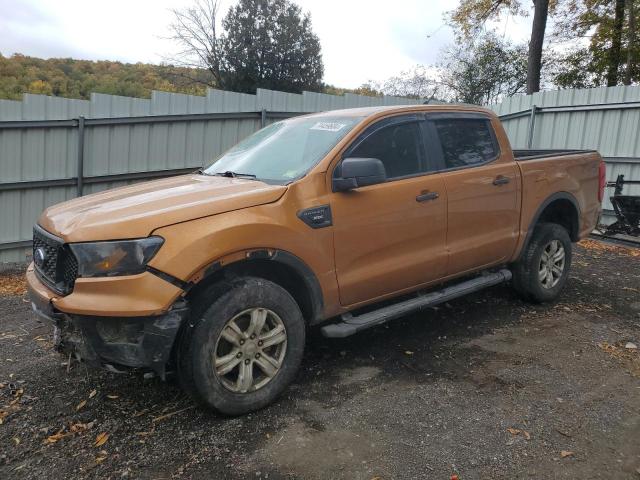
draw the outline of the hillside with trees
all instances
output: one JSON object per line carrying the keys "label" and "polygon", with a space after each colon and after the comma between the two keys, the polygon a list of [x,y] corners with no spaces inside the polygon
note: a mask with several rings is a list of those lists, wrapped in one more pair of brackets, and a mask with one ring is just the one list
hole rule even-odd
{"label": "hillside with trees", "polygon": [[[24,93],[44,94],[69,98],[88,99],[92,92],[143,98],[149,98],[152,90],[156,90],[189,94],[204,95],[209,84],[209,73],[203,69],[139,63],[129,64],[113,61],[100,61],[78,60],[69,58],[43,59],[16,54],[6,58],[0,54],[0,99],[9,99],[20,100]],[[374,96],[382,94],[365,86],[356,89],[342,88],[327,84],[323,84],[320,90],[324,93],[339,95],[346,93]]]}
{"label": "hillside with trees", "polygon": [[21,99],[23,93],[45,94],[69,98],[88,99],[93,92],[144,98],[150,97],[152,90],[159,90],[192,94],[204,94],[206,87],[203,82],[206,72],[198,69],[137,63],[129,64],[113,61],[97,61],[66,59],[41,59],[17,54],[9,57],[0,56],[0,98],[9,99]]}

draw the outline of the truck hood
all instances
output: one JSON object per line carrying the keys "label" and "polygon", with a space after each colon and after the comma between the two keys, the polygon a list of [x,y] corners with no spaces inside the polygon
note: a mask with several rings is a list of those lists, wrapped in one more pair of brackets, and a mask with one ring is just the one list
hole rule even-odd
{"label": "truck hood", "polygon": [[284,193],[288,187],[280,185],[270,185],[259,181],[194,174],[190,174],[132,185],[85,196],[50,207],[44,211],[38,222],[46,230],[61,237],[68,242],[89,241],[144,237],[157,228],[190,220],[277,201]]}

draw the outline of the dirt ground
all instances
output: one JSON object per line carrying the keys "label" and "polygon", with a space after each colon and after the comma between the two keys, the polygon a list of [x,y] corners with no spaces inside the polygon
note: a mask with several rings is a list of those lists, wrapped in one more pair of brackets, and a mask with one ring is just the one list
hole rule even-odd
{"label": "dirt ground", "polygon": [[500,286],[347,338],[331,340],[312,335],[298,379],[276,404],[255,414],[228,419],[195,407],[174,385],[136,375],[118,375],[70,364],[51,349],[51,327],[33,318],[22,290],[21,276],[0,278],[0,478],[69,478],[348,479],[426,479],[525,478],[640,479],[640,354],[629,343],[640,346],[640,251],[608,246],[590,241],[577,248],[570,284],[557,305],[536,306],[520,302],[507,286]]}

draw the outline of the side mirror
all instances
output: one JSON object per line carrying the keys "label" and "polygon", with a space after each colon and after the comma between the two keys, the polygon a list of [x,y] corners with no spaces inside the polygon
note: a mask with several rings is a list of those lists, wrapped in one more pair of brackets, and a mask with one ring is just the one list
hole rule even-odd
{"label": "side mirror", "polygon": [[335,173],[339,176],[333,178],[333,192],[347,191],[356,188],[385,182],[387,177],[385,167],[381,160],[374,158],[344,158]]}

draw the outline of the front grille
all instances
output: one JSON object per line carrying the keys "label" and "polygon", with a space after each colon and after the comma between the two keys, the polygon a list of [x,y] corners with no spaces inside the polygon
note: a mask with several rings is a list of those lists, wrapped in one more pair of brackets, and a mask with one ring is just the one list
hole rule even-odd
{"label": "front grille", "polygon": [[33,257],[36,271],[43,282],[58,293],[65,295],[72,291],[77,277],[78,264],[76,259],[68,246],[59,238],[53,235],[36,225],[33,231]]}

